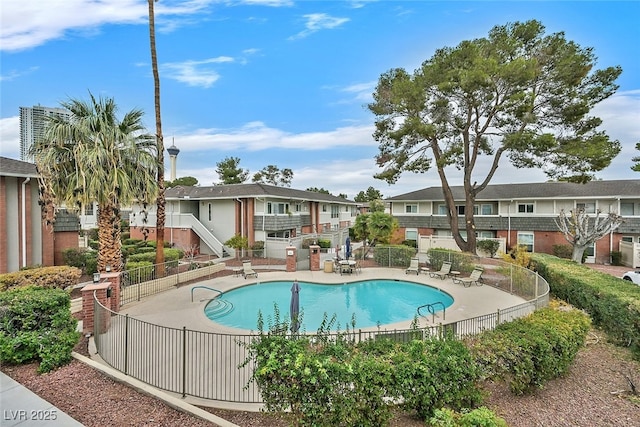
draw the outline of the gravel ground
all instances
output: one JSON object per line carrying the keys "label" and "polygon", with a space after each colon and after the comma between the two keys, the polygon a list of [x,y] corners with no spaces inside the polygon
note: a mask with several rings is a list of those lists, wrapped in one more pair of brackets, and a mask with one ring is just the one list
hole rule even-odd
{"label": "gravel ground", "polygon": [[[504,418],[510,427],[562,427],[566,426],[603,427],[607,426],[640,427],[640,395],[631,395],[631,383],[640,394],[640,363],[631,360],[629,352],[606,342],[605,335],[594,330],[586,346],[579,353],[569,373],[562,378],[549,382],[544,388],[531,395],[517,397],[512,395],[504,384],[485,384],[488,395],[485,404]],[[159,401],[111,379],[75,359],[70,364],[47,374],[37,375],[35,364],[16,366],[2,365],[1,370],[86,426],[172,426],[187,427],[212,425],[202,420],[176,410]],[[286,415],[231,411],[203,408],[242,427],[285,427],[291,425]],[[424,423],[409,414],[398,412],[392,420],[391,427],[424,427]],[[87,341],[84,337],[75,350],[88,357]],[[598,269],[620,277],[624,268],[603,268]]]}

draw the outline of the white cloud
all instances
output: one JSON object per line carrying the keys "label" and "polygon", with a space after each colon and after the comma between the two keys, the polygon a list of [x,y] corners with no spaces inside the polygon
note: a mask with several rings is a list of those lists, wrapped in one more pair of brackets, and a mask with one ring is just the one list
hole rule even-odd
{"label": "white cloud", "polygon": [[[139,0],[3,0],[0,21],[0,49],[4,51],[16,51],[30,48],[44,44],[48,41],[65,37],[72,31],[92,32],[107,24],[148,24],[148,2]],[[201,14],[203,9],[214,0],[193,0],[179,3],[171,2],[158,2],[155,6],[157,25],[163,26],[163,17]],[[165,21],[167,27],[176,28],[176,22]]]}
{"label": "white cloud", "polygon": [[161,64],[163,69],[165,77],[184,83],[190,86],[209,88],[221,77],[216,71],[210,68],[211,64],[216,64],[234,62],[234,58],[224,56],[197,61],[191,60],[180,62],[176,62]]}
{"label": "white cloud", "polygon": [[324,13],[316,13],[312,14],[303,15],[306,20],[305,29],[293,36],[289,37],[289,40],[304,38],[320,30],[336,28],[351,20],[348,18],[343,18],[333,17]]}
{"label": "white cloud", "polygon": [[12,116],[14,117],[0,118],[0,155],[10,158],[19,159],[20,155],[20,143],[19,116]]}

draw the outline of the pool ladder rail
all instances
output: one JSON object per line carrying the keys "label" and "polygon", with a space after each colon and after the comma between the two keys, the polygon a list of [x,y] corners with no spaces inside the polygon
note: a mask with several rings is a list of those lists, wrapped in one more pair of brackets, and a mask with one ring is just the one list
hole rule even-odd
{"label": "pool ladder rail", "polygon": [[191,290],[191,300],[193,303],[193,294],[194,290],[200,288],[209,290],[219,293],[212,298],[208,299],[201,299],[199,302],[208,301],[207,306],[206,304],[205,312],[208,318],[213,319],[222,317],[234,310],[234,305],[230,302],[219,298],[224,293],[217,289],[205,286],[194,286]]}
{"label": "pool ladder rail", "polygon": [[437,302],[425,304],[417,308],[417,314],[422,317],[425,318],[428,316],[420,312],[422,311],[420,310],[426,308],[429,313],[431,314],[432,318],[432,322],[435,322],[435,317],[437,317],[436,312],[436,306],[441,306],[442,308],[443,316],[443,320],[445,320],[446,314],[446,308],[443,302],[439,301],[437,301]]}

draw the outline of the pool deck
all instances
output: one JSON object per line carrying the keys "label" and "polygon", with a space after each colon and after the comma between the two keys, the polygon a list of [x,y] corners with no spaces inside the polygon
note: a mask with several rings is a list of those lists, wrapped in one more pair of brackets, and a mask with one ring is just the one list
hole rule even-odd
{"label": "pool deck", "polygon": [[[247,334],[247,330],[232,328],[218,324],[208,319],[204,313],[204,306],[217,294],[211,290],[195,287],[204,286],[225,292],[238,287],[268,281],[289,281],[298,280],[304,282],[334,284],[338,285],[355,281],[379,279],[404,280],[436,287],[450,294],[454,299],[454,303],[446,309],[445,318],[437,317],[434,323],[447,323],[492,313],[498,310],[514,306],[524,302],[522,298],[510,294],[488,285],[465,287],[461,284],[456,284],[449,278],[442,280],[438,278],[432,278],[427,274],[406,274],[404,269],[376,268],[366,268],[357,274],[343,275],[321,271],[309,271],[287,272],[283,271],[267,272],[258,271],[258,278],[249,278],[237,277],[233,275],[207,280],[173,289],[124,306],[121,312],[137,319],[163,326],[210,332],[238,334]],[[410,319],[406,321],[382,326],[386,330],[409,328],[415,314],[411,312]],[[420,327],[434,325],[430,317],[420,319]],[[362,330],[374,330],[378,327],[362,328]],[[329,303],[326,312],[331,315]],[[301,297],[301,309],[305,302]],[[284,315],[288,308],[282,308]],[[416,308],[421,304],[416,301]]]}

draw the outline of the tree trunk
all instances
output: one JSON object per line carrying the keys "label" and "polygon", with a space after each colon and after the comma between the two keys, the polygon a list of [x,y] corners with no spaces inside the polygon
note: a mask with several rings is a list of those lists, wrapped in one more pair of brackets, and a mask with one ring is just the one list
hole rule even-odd
{"label": "tree trunk", "polygon": [[118,272],[123,270],[121,237],[120,218],[118,214],[118,209],[111,204],[100,204],[98,212],[98,239],[99,243],[98,258],[98,271],[102,272],[106,271],[106,266],[110,266],[112,271]]}
{"label": "tree trunk", "polygon": [[575,244],[573,247],[572,254],[572,261],[573,261],[579,264],[582,264],[582,261],[585,250],[586,250],[587,246],[583,246]]}
{"label": "tree trunk", "polygon": [[157,159],[158,164],[157,179],[158,187],[157,206],[156,229],[156,240],[157,244],[156,251],[156,272],[159,277],[164,277],[164,239],[165,209],[164,160],[164,148],[161,119],[160,86],[160,81],[158,68],[155,35],[154,0],[148,0],[149,10],[149,22],[150,44],[152,67],[154,82],[155,115],[156,121]]}

